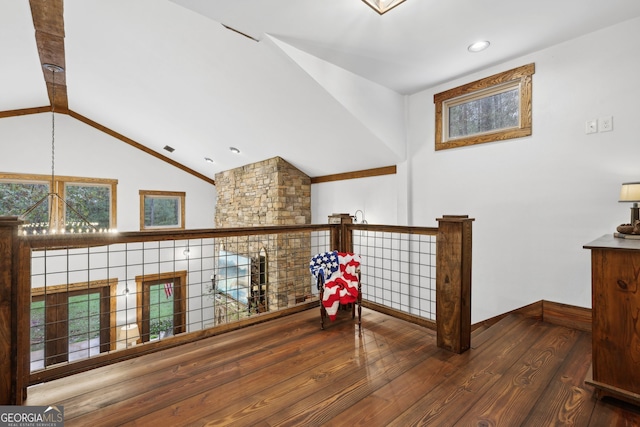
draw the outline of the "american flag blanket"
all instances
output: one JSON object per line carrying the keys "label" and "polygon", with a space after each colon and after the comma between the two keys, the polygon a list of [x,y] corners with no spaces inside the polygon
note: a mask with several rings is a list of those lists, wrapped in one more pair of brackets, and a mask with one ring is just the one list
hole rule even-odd
{"label": "american flag blanket", "polygon": [[345,253],[334,251],[317,254],[311,260],[309,266],[311,273],[318,281],[319,286],[323,286],[323,298],[322,303],[330,319],[334,321],[340,304],[356,303],[358,295],[358,277],[357,273],[360,267],[361,260],[360,256],[352,253]]}

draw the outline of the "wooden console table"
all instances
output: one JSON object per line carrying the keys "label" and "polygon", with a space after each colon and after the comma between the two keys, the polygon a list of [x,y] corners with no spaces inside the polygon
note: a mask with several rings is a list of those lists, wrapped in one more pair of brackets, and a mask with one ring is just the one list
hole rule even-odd
{"label": "wooden console table", "polygon": [[587,375],[585,382],[595,387],[599,398],[607,395],[640,405],[640,240],[634,240],[617,238],[612,235],[605,235],[583,247],[591,250],[592,278],[592,379]]}

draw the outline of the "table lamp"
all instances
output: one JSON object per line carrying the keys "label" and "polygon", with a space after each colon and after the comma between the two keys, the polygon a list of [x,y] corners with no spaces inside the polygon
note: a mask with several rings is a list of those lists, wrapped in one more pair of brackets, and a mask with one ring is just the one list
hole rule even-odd
{"label": "table lamp", "polygon": [[123,326],[120,330],[118,339],[125,342],[126,347],[131,347],[135,345],[140,337],[138,325],[135,322],[134,324],[130,324]]}
{"label": "table lamp", "polygon": [[640,202],[640,182],[632,182],[630,183],[623,183],[621,189],[619,202],[633,202],[631,209],[631,216],[630,225],[635,226],[635,221],[640,220],[638,202]]}
{"label": "table lamp", "polygon": [[617,227],[617,231],[622,234],[618,237],[624,237],[624,235],[640,235],[640,223],[636,224],[640,219],[638,203],[640,200],[640,182],[631,182],[629,183],[623,183],[620,194],[619,202],[632,202],[630,221],[629,224],[623,224]]}

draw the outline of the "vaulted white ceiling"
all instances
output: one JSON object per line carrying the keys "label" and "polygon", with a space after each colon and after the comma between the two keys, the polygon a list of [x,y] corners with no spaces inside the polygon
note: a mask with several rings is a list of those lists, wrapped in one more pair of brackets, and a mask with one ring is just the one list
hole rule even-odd
{"label": "vaulted white ceiling", "polygon": [[[538,0],[529,2],[509,0],[462,0],[456,1],[408,0],[381,17],[359,0],[64,0],[66,79],[69,109],[212,178],[217,172],[279,155],[313,177],[397,164],[405,158],[404,97],[426,88],[640,15],[640,3],[636,0]],[[26,0],[0,2],[0,112],[49,105],[39,60],[29,4]],[[470,54],[466,46],[478,40],[492,41],[488,51]],[[242,150],[238,156],[229,151],[230,145]],[[166,144],[176,149],[172,154],[162,150]],[[205,163],[204,156],[214,160],[213,164]]]}

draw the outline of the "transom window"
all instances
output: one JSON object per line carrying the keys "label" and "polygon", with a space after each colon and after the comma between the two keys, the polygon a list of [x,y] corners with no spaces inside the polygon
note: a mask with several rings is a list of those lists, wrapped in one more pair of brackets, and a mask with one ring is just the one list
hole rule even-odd
{"label": "transom window", "polygon": [[434,95],[436,114],[435,150],[440,150],[531,135],[532,127],[531,93],[532,89],[532,81],[531,77],[535,70],[534,63],[524,66],[477,81]]}
{"label": "transom window", "polygon": [[154,191],[140,190],[140,230],[165,229],[185,229],[185,192]]}
{"label": "transom window", "polygon": [[[31,208],[37,206],[23,217],[26,222],[21,229],[28,234],[39,234],[57,231],[73,232],[86,231],[89,226],[91,231],[98,230],[105,231],[116,228],[116,196],[117,180],[80,177],[55,176],[52,187],[51,176],[30,174],[20,174],[0,173],[0,215],[21,216]],[[55,192],[59,197],[48,197]]]}

